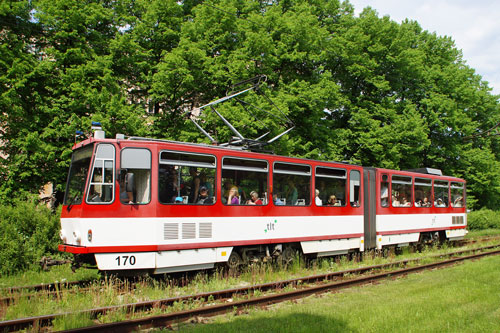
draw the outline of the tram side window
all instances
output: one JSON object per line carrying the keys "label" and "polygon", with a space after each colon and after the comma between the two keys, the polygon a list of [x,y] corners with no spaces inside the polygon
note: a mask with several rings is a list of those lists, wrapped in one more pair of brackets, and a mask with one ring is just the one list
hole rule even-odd
{"label": "tram side window", "polygon": [[384,207],[388,207],[389,205],[389,177],[387,174],[383,174],[381,178],[380,190],[381,190],[380,196],[381,200],[381,206]]}
{"label": "tram side window", "polygon": [[451,185],[451,206],[454,207],[465,207],[465,190],[464,183],[456,182],[452,182]]}
{"label": "tram side window", "polygon": [[412,178],[407,176],[393,175],[392,178],[392,207],[412,207]]}
{"label": "tram side window", "polygon": [[361,176],[359,171],[355,170],[351,170],[350,175],[350,203],[352,207],[359,207],[360,205],[360,196],[361,180]]}
{"label": "tram side window", "polygon": [[214,156],[194,153],[165,151],[160,152],[159,169],[159,201],[164,204],[184,204],[207,205],[215,203],[215,182],[216,160]]}
{"label": "tram side window", "polygon": [[319,197],[323,206],[346,206],[346,183],[347,175],[346,170],[321,167],[316,168],[315,186],[319,193]]}
{"label": "tram side window", "polygon": [[109,144],[100,144],[97,148],[93,167],[87,202],[93,204],[111,203],[114,199],[114,173],[115,149],[113,145]]}
{"label": "tram side window", "polygon": [[268,202],[268,191],[267,187],[268,181],[268,165],[267,161],[259,160],[251,160],[232,157],[224,157],[222,163],[222,187],[221,200],[224,205],[266,205]]}
{"label": "tram side window", "polygon": [[128,204],[146,204],[150,202],[151,176],[151,153],[148,149],[140,148],[124,148],[121,153],[120,187],[120,202]]}
{"label": "tram side window", "polygon": [[305,165],[282,163],[278,162],[274,164],[273,177],[273,199],[275,205],[297,206],[306,206],[310,205],[311,199],[311,169],[309,165]]}
{"label": "tram side window", "polygon": [[434,203],[435,207],[448,207],[449,197],[448,191],[449,189],[449,181],[435,180],[434,183]]}
{"label": "tram side window", "polygon": [[431,196],[432,184],[432,180],[425,178],[415,178],[414,190],[415,196],[415,207],[421,207],[425,208],[428,207],[432,207],[432,200]]}

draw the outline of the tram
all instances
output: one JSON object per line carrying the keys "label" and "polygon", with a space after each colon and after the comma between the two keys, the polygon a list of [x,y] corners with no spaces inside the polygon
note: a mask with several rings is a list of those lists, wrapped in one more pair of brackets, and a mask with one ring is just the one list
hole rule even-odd
{"label": "tram", "polygon": [[103,131],[97,130],[94,136],[74,145],[61,219],[60,251],[73,253],[78,261],[96,263],[100,271],[159,274],[212,268],[219,263],[234,267],[241,264],[270,259],[291,260],[297,252],[313,258],[437,240],[459,240],[467,234],[465,183],[463,179],[441,175],[440,170],[426,169],[403,171],[364,167],[342,163],[302,159],[248,151],[236,148],[178,142],[118,135],[112,139],[106,138]]}

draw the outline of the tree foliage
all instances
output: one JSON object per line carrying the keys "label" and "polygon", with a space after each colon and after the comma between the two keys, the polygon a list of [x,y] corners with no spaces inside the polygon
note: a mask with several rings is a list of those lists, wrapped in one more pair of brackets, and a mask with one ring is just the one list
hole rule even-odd
{"label": "tree foliage", "polygon": [[[0,138],[3,142],[0,196],[9,199],[33,191],[50,180],[62,191],[75,130],[88,129],[92,120],[101,121],[109,136],[118,133],[193,141],[206,141],[186,117],[186,113],[222,96],[237,82],[264,74],[268,79],[259,91],[245,95],[245,101],[267,111],[271,111],[270,99],[297,127],[275,144],[274,150],[280,154],[327,160],[347,161],[368,166],[403,169],[425,166],[443,169],[445,174],[463,177],[468,181],[469,203],[476,207],[500,208],[499,137],[478,135],[495,126],[500,120],[498,98],[476,72],[468,66],[451,38],[424,31],[416,21],[395,22],[367,7],[357,18],[348,2],[320,0],[297,1],[189,0],[128,0],[122,1],[28,0],[22,1],[2,1],[0,5]],[[220,112],[234,123],[245,136],[254,137],[268,130],[273,134],[279,133],[284,124],[264,114],[251,114],[237,102],[220,105]],[[198,118],[219,142],[227,141],[232,135],[208,109]]]}

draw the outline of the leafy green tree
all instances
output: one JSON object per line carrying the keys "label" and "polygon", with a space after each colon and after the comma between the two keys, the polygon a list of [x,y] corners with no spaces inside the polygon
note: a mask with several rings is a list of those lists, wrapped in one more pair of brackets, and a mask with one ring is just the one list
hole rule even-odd
{"label": "leafy green tree", "polygon": [[[471,207],[499,208],[499,183],[500,139],[490,131],[500,120],[498,100],[486,83],[466,64],[451,38],[438,36],[422,29],[415,21],[394,22],[367,7],[357,18],[350,2],[337,0],[273,1],[214,0],[210,1],[138,0],[113,1],[105,0],[36,0],[1,3],[0,120],[2,151],[8,157],[2,160],[0,196],[9,198],[36,189],[50,180],[62,190],[75,130],[89,128],[91,119],[101,121],[109,136],[117,133],[200,142],[207,141],[187,118],[190,112],[243,86],[231,87],[237,82],[264,75],[268,78],[258,89],[216,107],[245,137],[254,138],[268,131],[270,139],[288,126],[285,119],[290,119],[296,128],[271,147],[280,154],[327,160],[347,161],[368,166],[403,169],[425,166],[440,168],[447,174],[467,179]],[[234,135],[210,109],[206,108],[197,116],[200,123],[220,142],[227,142]]]}

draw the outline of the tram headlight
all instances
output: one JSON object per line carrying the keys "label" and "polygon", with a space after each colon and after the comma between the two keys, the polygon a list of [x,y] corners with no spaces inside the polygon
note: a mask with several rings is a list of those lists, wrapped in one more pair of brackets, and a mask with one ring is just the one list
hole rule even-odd
{"label": "tram headlight", "polygon": [[73,234],[76,245],[80,245],[81,243],[81,235],[79,231],[74,231]]}
{"label": "tram headlight", "polygon": [[93,230],[89,229],[87,234],[87,238],[90,243],[92,240],[92,231]]}
{"label": "tram headlight", "polygon": [[60,232],[60,239],[62,240],[63,244],[66,244],[67,242],[67,238],[66,231],[63,229],[61,229]]}

